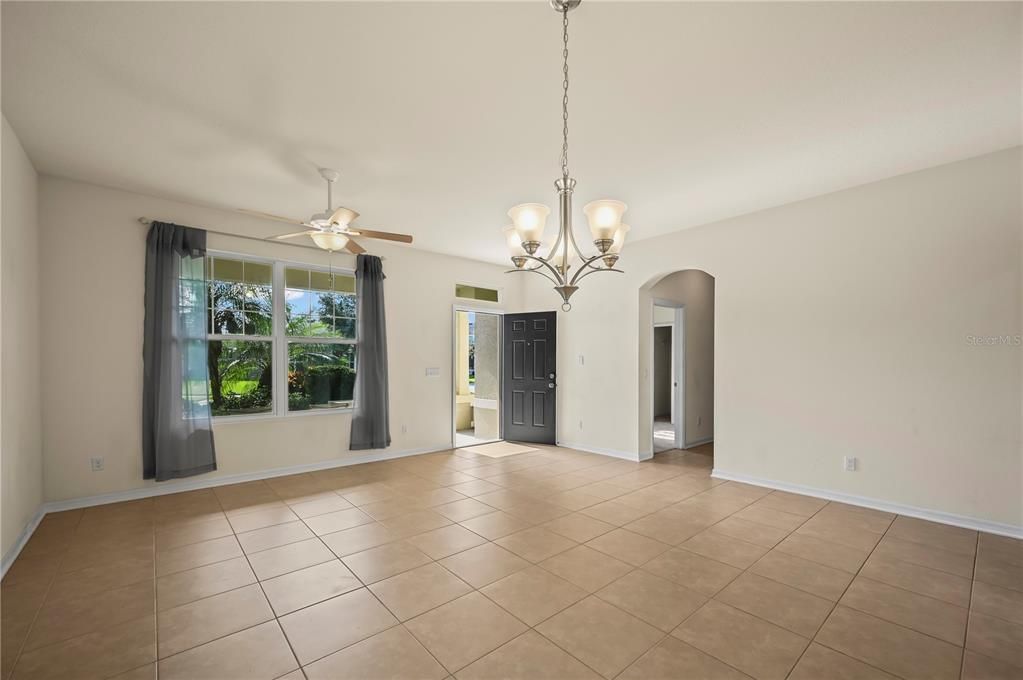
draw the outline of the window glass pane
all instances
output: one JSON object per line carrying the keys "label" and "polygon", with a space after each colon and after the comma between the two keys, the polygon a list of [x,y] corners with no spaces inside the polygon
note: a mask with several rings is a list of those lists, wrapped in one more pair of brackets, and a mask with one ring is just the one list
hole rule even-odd
{"label": "window glass pane", "polygon": [[289,360],[288,383],[289,411],[323,408],[335,408],[349,406],[353,398],[355,371],[355,346],[350,344],[294,343],[288,345]]}
{"label": "window glass pane", "polygon": [[214,416],[266,413],[272,411],[272,343],[267,341],[209,340],[207,352],[207,362],[209,369],[209,382],[212,411]]}
{"label": "window glass pane", "polygon": [[332,290],[330,273],[326,272],[293,268],[286,268],[286,279],[289,283],[285,293],[287,316],[287,335],[295,337],[328,337],[354,339],[356,310],[354,290],[354,277],[349,275],[334,275]]}
{"label": "window glass pane", "polygon": [[215,257],[211,261],[212,277],[209,277],[207,302],[209,314],[208,331],[214,334],[238,334],[272,336],[272,265]]}
{"label": "window glass pane", "polygon": [[494,289],[472,286],[464,284],[456,284],[455,296],[459,298],[491,302],[499,302],[499,294],[498,290]]}

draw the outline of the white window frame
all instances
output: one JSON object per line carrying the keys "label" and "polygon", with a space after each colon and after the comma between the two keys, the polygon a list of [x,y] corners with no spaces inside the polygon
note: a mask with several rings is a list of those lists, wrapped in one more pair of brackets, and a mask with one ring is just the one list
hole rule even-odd
{"label": "white window frame", "polygon": [[288,407],[288,343],[354,345],[358,355],[358,338],[288,336],[286,332],[286,292],[285,271],[287,267],[300,268],[312,271],[337,274],[355,277],[355,270],[350,268],[326,266],[304,262],[218,250],[207,250],[206,257],[233,259],[268,264],[272,266],[271,291],[272,295],[273,331],[272,336],[255,336],[207,332],[207,340],[231,340],[265,342],[270,338],[273,367],[272,407],[270,412],[251,414],[214,416],[213,420],[219,422],[238,422],[276,418],[308,417],[351,413],[355,408],[354,397],[350,406],[344,407],[290,411]]}

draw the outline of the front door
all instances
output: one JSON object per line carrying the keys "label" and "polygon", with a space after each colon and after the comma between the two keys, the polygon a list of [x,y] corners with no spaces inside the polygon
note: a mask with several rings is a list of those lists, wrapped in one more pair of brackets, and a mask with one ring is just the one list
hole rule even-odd
{"label": "front door", "polygon": [[505,440],[549,444],[556,443],[556,312],[537,312],[520,314],[505,314],[504,319],[503,385],[504,435]]}

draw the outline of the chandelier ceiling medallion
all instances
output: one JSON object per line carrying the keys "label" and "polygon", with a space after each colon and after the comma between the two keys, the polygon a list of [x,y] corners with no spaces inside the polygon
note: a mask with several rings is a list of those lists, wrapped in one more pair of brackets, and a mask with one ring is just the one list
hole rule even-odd
{"label": "chandelier ceiling medallion", "polygon": [[[513,224],[504,230],[515,269],[508,272],[533,272],[544,276],[550,280],[563,300],[562,309],[567,312],[571,309],[570,298],[578,289],[580,280],[595,272],[622,272],[615,268],[629,227],[621,221],[627,206],[620,201],[607,199],[590,202],[583,209],[588,221],[594,245],[599,253],[592,256],[585,255],[577,245],[573,231],[571,199],[576,182],[568,173],[568,13],[579,5],[582,0],[550,0],[551,6],[562,15],[563,37],[563,78],[562,121],[563,143],[561,157],[562,177],[554,182],[559,200],[559,228],[556,239],[545,255],[541,253],[545,223],[550,211],[548,206],[537,203],[524,203],[511,208],[508,212]],[[574,273],[570,274],[574,257],[579,260]]]}

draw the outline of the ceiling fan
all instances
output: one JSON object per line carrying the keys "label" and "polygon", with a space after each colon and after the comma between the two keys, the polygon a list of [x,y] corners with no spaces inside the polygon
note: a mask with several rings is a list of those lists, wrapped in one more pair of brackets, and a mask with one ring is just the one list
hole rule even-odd
{"label": "ceiling fan", "polygon": [[351,224],[360,216],[358,212],[344,207],[332,208],[332,187],[339,177],[339,173],[335,170],[323,168],[319,170],[320,174],[327,183],[327,207],[325,211],[311,216],[308,221],[304,221],[252,210],[239,209],[240,212],[273,220],[308,227],[307,230],[270,237],[266,240],[282,240],[304,236],[309,236],[319,248],[332,252],[344,249],[354,254],[363,253],[367,250],[351,238],[356,236],[412,244],[413,238],[409,235],[365,229]]}

